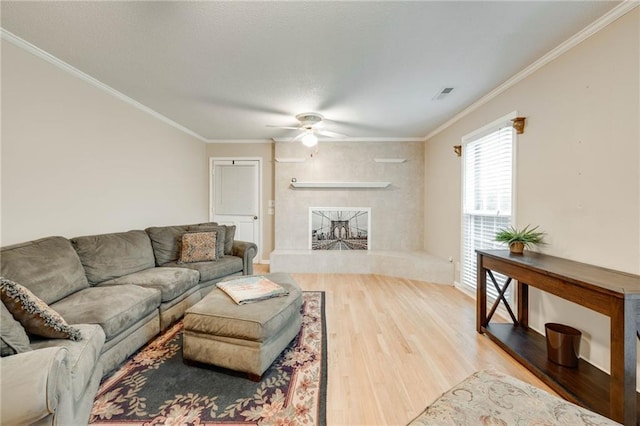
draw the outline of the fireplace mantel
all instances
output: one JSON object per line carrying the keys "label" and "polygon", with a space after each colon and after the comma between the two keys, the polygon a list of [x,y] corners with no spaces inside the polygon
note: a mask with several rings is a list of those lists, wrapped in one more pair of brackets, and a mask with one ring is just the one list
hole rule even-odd
{"label": "fireplace mantel", "polygon": [[290,185],[294,189],[317,188],[349,188],[353,189],[360,188],[376,188],[380,189],[387,188],[392,183],[388,182],[318,182],[308,181],[304,182],[296,181],[292,181]]}

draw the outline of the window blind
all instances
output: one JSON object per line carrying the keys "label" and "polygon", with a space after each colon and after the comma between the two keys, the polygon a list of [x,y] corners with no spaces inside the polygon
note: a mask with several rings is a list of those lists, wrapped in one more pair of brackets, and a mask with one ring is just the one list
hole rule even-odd
{"label": "window blind", "polygon": [[[494,241],[495,235],[499,229],[507,227],[511,224],[512,210],[513,128],[504,124],[481,136],[467,141],[463,150],[463,198],[461,280],[463,285],[475,290],[476,286],[476,249],[484,249],[505,248],[499,243]],[[496,299],[498,294],[492,283],[487,282],[487,296]],[[495,274],[497,279],[502,282],[503,278]]]}

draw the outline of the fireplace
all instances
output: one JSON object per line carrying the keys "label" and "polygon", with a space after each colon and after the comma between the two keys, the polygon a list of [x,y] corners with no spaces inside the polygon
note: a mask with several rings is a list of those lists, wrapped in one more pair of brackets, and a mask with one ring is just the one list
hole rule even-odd
{"label": "fireplace", "polygon": [[309,207],[309,248],[313,250],[334,250],[339,251],[370,250],[370,208],[352,207]]}

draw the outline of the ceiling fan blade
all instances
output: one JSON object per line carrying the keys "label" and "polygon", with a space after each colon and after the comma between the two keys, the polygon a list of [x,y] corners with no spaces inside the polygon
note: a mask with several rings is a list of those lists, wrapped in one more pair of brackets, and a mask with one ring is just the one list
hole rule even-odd
{"label": "ceiling fan blade", "polygon": [[317,133],[321,135],[326,136],[333,138],[346,138],[347,136],[342,134],[325,130],[321,129],[317,129],[316,132]]}
{"label": "ceiling fan blade", "polygon": [[298,130],[301,128],[299,127],[282,126],[270,125],[266,125],[266,127],[268,127],[284,129]]}
{"label": "ceiling fan blade", "polygon": [[305,134],[305,132],[302,132],[290,140],[290,142],[295,142],[302,139],[302,138]]}

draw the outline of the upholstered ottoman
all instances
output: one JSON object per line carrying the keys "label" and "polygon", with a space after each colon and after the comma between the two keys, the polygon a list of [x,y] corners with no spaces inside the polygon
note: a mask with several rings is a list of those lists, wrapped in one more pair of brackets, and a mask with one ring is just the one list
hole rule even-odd
{"label": "upholstered ottoman", "polygon": [[454,387],[446,392],[429,406],[419,416],[409,423],[410,426],[479,425],[483,424],[500,425],[567,425],[612,426],[618,423],[548,393],[512,377],[489,371],[479,371],[470,376]]}
{"label": "upholstered ottoman", "polygon": [[200,362],[248,373],[250,377],[255,380],[261,376],[298,333],[301,327],[302,319],[300,311],[303,299],[301,289],[288,273],[272,273],[264,276],[288,290],[288,295],[241,305],[237,304],[220,289],[215,288],[199,302],[187,310],[184,317],[183,359]]}

